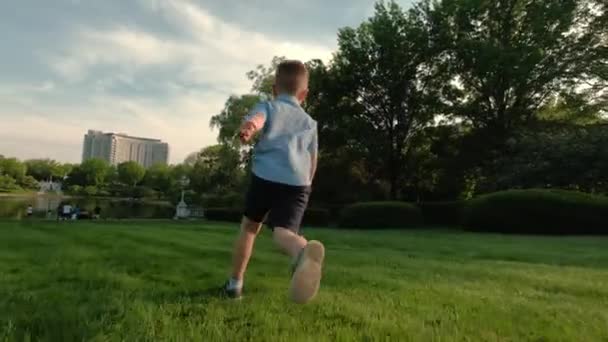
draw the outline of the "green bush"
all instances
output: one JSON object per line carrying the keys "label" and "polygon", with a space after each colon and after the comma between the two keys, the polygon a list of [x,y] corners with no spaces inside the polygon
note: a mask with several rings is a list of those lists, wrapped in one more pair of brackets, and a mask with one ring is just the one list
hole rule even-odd
{"label": "green bush", "polygon": [[[175,213],[175,208],[171,205],[156,203],[149,203],[140,201],[122,200],[111,200],[111,201],[99,203],[102,210],[102,216],[105,217],[123,219],[139,218],[144,219],[165,219],[172,218]],[[81,206],[81,207],[91,210],[95,207],[92,205],[88,205],[87,207]]]}
{"label": "green bush", "polygon": [[212,221],[235,222],[240,223],[242,219],[243,215],[243,210],[235,208],[209,208],[205,210],[205,218]]}
{"label": "green bush", "polygon": [[339,224],[340,227],[347,228],[379,229],[386,228],[404,228],[420,226],[423,221],[421,210],[416,206],[412,204],[403,202],[369,202],[365,203],[360,203],[348,206],[342,211]]}
{"label": "green bush", "polygon": [[9,192],[14,191],[19,189],[19,187],[17,184],[16,180],[9,176],[4,175],[0,175],[0,192]]}
{"label": "green bush", "polygon": [[457,201],[452,201],[450,202],[427,202],[418,204],[418,207],[421,209],[425,224],[432,225],[453,226],[460,226],[462,221],[462,214],[463,202]]}
{"label": "green bush", "polygon": [[230,192],[226,194],[205,194],[200,196],[199,202],[203,207],[222,208],[234,208],[238,207],[242,205],[244,200],[244,195],[241,193]]}
{"label": "green bush", "polygon": [[309,226],[326,227],[330,225],[330,214],[329,210],[320,208],[310,208],[306,210],[304,215],[302,225]]}
{"label": "green bush", "polygon": [[21,179],[19,183],[23,189],[36,190],[40,189],[39,188],[39,184],[37,180],[31,176],[26,176]]}
{"label": "green bush", "polygon": [[469,230],[490,232],[532,234],[608,234],[608,197],[593,195],[572,191],[531,189],[533,190],[514,190],[499,192],[479,197],[467,203],[463,214],[464,224]]}
{"label": "green bush", "polygon": [[145,198],[155,198],[157,197],[157,193],[152,189],[148,187],[142,186],[137,186],[135,187],[129,187],[131,192],[130,196],[134,198],[140,199]]}
{"label": "green bush", "polygon": [[70,185],[66,190],[67,193],[71,195],[81,195],[83,190],[83,187],[78,185]]}
{"label": "green bush", "polygon": [[103,188],[99,188],[98,190],[97,188],[97,192],[96,196],[103,197],[109,197],[111,196],[111,192]]}
{"label": "green bush", "polygon": [[[238,208],[209,208],[205,210],[205,218],[212,221],[231,222],[241,223],[243,215],[243,210]],[[330,215],[327,209],[311,208],[306,211],[303,220],[303,225],[312,226],[328,226],[330,221]]]}
{"label": "green bush", "polygon": [[83,188],[82,189],[80,194],[84,196],[90,197],[94,196],[98,194],[98,188],[95,186],[86,186]]}

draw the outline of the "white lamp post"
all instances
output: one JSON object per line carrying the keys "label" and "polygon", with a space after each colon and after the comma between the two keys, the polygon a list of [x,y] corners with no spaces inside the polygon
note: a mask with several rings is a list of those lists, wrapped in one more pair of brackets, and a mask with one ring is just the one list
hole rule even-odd
{"label": "white lamp post", "polygon": [[187,204],[185,202],[184,198],[185,192],[185,188],[189,185],[190,181],[186,176],[183,176],[180,180],[180,185],[182,186],[181,195],[181,199],[177,206],[176,207],[176,212],[175,219],[180,219],[189,217],[189,212]]}

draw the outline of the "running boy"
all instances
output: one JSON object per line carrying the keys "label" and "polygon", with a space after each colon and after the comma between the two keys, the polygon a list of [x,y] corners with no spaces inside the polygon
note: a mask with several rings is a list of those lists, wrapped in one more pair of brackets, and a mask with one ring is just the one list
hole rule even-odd
{"label": "running boy", "polygon": [[306,209],[317,164],[317,124],[300,106],[308,94],[308,72],[304,64],[298,61],[285,61],[278,65],[273,90],[274,100],[257,104],[245,119],[240,129],[240,138],[243,143],[248,143],[259,131],[260,139],[254,149],[251,184],[246,197],[245,213],[241,225],[240,233],[234,246],[232,275],[224,287],[225,293],[234,298],[240,298],[242,294],[244,275],[252,252],[255,239],[265,221],[272,230],[274,241],[280,249],[292,258],[294,267],[289,291],[290,298],[297,303],[306,303],[318,293],[324,256],[324,246],[318,241],[308,241],[299,234],[300,225]]}

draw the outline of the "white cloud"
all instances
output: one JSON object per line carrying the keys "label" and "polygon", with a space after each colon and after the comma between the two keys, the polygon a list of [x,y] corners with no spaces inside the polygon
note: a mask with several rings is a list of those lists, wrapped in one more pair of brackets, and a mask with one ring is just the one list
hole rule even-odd
{"label": "white cloud", "polygon": [[165,15],[170,17],[176,24],[180,25],[193,37],[202,44],[209,46],[222,55],[229,58],[233,61],[246,64],[267,62],[269,57],[276,55],[285,55],[290,58],[295,58],[305,60],[316,58],[328,59],[332,51],[324,46],[318,46],[307,44],[300,44],[287,41],[274,41],[259,33],[243,31],[238,27],[224,22],[212,16],[201,8],[187,1],[174,1],[167,4],[164,10]]}
{"label": "white cloud", "polygon": [[105,31],[96,31],[89,29],[85,29],[78,33],[75,42],[64,51],[53,56],[50,63],[52,68],[70,81],[82,82],[87,77],[92,67],[101,65],[118,67],[123,72],[133,72],[142,68],[151,68],[165,65],[188,64],[195,60],[198,54],[193,45],[173,40],[162,39],[144,31],[139,31],[125,27],[119,27],[114,29]]}
{"label": "white cloud", "polygon": [[152,68],[167,65],[180,65],[191,78],[226,84],[236,87],[235,91],[246,91],[247,82],[243,75],[256,65],[268,63],[273,56],[280,55],[305,60],[316,58],[327,60],[331,57],[331,48],[287,41],[274,41],[259,33],[242,31],[239,27],[224,22],[212,16],[201,8],[189,2],[176,0],[171,2],[150,1],[145,2],[150,10],[163,17],[182,30],[187,35],[182,38],[161,37],[151,33],[124,26],[104,31],[85,29],[77,35],[75,44],[62,53],[53,57],[52,67],[63,76],[71,80],[80,80],[86,76],[87,70],[96,65],[112,65],[121,67],[124,73],[140,68]]}
{"label": "white cloud", "polygon": [[9,85],[5,85],[0,83],[0,96],[6,96],[6,97],[19,95],[25,93],[48,93],[53,91],[56,87],[55,83],[49,80],[41,82],[31,84],[27,83],[13,83]]}

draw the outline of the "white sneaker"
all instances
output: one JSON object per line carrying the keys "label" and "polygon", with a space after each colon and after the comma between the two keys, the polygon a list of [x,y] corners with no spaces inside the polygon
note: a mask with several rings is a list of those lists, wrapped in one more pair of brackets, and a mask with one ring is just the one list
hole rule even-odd
{"label": "white sneaker", "polygon": [[322,243],[318,241],[310,241],[303,250],[298,260],[293,273],[289,291],[290,299],[299,304],[306,303],[315,297],[319,289],[322,275],[322,267],[324,259],[325,249]]}

